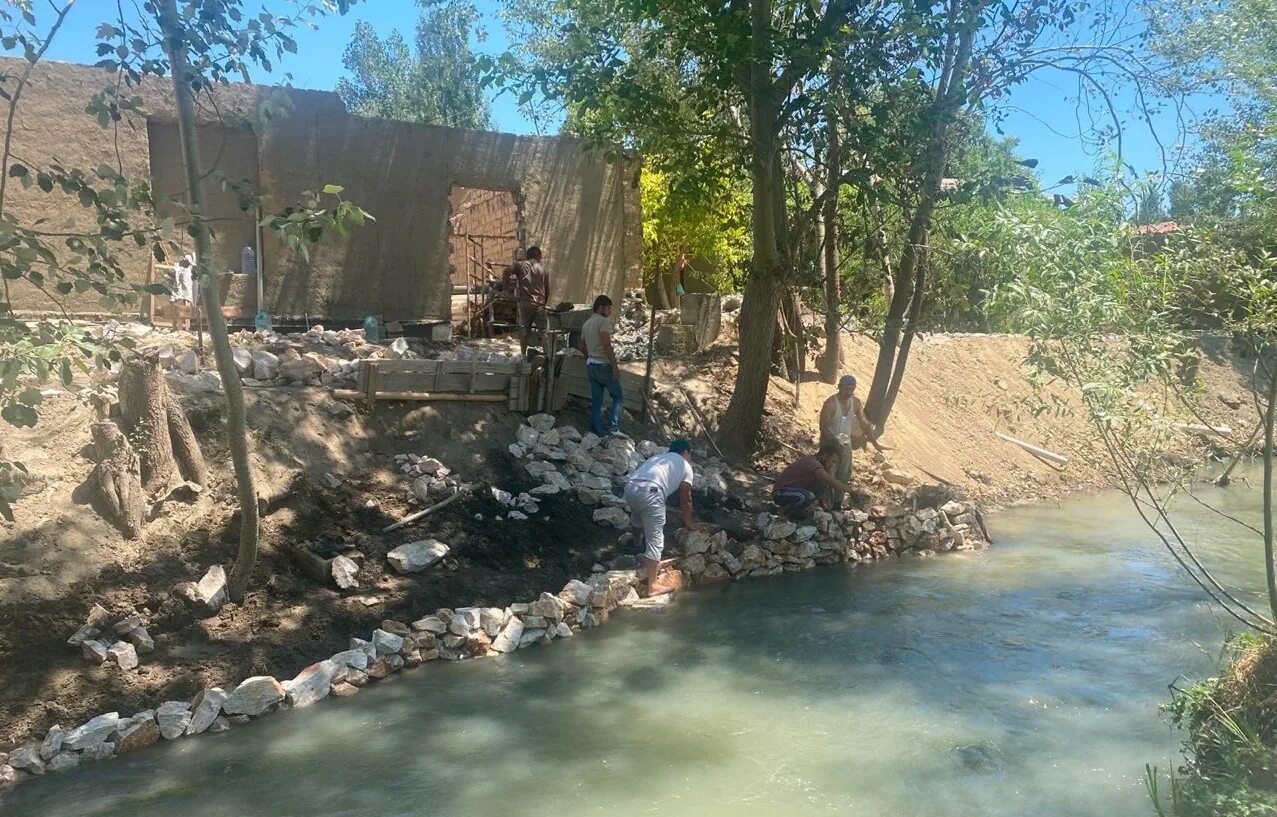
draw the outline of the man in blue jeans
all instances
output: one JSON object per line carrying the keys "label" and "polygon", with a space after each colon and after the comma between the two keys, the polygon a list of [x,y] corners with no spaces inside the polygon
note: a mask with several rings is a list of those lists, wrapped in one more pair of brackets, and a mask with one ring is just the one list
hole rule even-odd
{"label": "man in blue jeans", "polygon": [[[593,432],[600,437],[618,433],[623,409],[623,394],[619,378],[619,369],[611,340],[613,330],[610,317],[613,305],[612,299],[605,295],[598,295],[593,304],[593,314],[582,327],[580,349],[586,357],[587,376],[591,387],[592,404],[591,423]],[[612,401],[609,422],[605,425],[603,414],[603,397],[605,391],[609,393]]]}

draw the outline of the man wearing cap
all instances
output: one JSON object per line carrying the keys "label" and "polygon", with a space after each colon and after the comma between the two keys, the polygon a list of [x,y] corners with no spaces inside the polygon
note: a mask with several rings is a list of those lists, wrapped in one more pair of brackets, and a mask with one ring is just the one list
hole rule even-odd
{"label": "man wearing cap", "polygon": [[657,576],[664,545],[664,526],[666,518],[666,502],[674,493],[678,493],[684,527],[698,531],[702,528],[694,519],[692,509],[692,485],[694,476],[691,464],[691,445],[686,439],[676,439],[671,444],[668,452],[651,457],[634,472],[626,485],[624,497],[631,512],[631,520],[637,539],[640,535],[643,546],[642,562],[647,574],[647,595],[658,595],[674,589],[657,584]]}
{"label": "man wearing cap", "polygon": [[[873,444],[881,450],[871,432],[876,428],[865,415],[862,403],[855,395],[857,380],[853,375],[845,375],[839,380],[837,392],[824,402],[820,416],[820,449],[837,448],[839,452],[831,470],[833,478],[845,484],[850,484],[852,472],[852,439],[856,436],[867,436]],[[821,485],[823,504],[832,509],[842,508],[845,493],[828,485]]]}

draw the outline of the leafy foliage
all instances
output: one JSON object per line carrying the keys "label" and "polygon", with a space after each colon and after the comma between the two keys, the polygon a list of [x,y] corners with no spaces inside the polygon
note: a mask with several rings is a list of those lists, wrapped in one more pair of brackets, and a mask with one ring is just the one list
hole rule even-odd
{"label": "leafy foliage", "polygon": [[412,50],[399,32],[393,32],[383,41],[365,21],[358,23],[343,56],[343,64],[352,75],[338,80],[336,90],[350,110],[361,115],[463,128],[483,129],[490,126],[490,109],[480,84],[480,76],[470,42],[478,17],[476,8],[468,3],[422,0],[423,11],[417,23]]}
{"label": "leafy foliage", "polygon": [[[1205,680],[1184,689],[1175,689],[1171,703],[1163,709],[1170,723],[1186,732],[1185,763],[1171,779],[1170,798],[1153,797],[1160,813],[1165,799],[1177,817],[1255,817],[1277,813],[1277,750],[1274,739],[1274,717],[1268,709],[1276,680],[1274,676],[1274,645],[1270,638],[1243,635],[1234,640],[1226,650],[1228,664],[1218,677]],[[1150,795],[1156,795],[1156,770],[1150,770]]]}
{"label": "leafy foliage", "polygon": [[670,269],[682,255],[710,262],[703,268],[715,274],[707,282],[721,291],[728,291],[739,286],[740,272],[748,262],[750,251],[749,218],[749,192],[744,181],[725,186],[711,195],[704,190],[690,196],[678,188],[676,179],[658,171],[643,170],[640,180],[640,196],[643,215],[644,262],[650,274]]}

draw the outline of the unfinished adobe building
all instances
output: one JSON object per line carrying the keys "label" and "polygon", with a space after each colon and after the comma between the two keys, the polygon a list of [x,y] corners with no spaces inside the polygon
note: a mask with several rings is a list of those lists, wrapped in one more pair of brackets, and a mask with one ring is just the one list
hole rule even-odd
{"label": "unfinished adobe building", "polygon": [[[265,309],[280,323],[323,321],[357,323],[370,314],[410,326],[446,328],[453,317],[453,289],[488,271],[498,274],[518,250],[536,243],[544,249],[552,281],[551,302],[589,303],[598,293],[619,294],[641,280],[641,224],[634,162],[612,162],[574,138],[520,136],[364,118],[348,113],[337,94],[239,83],[216,88],[214,106],[200,97],[201,158],[207,169],[260,190],[266,215],[280,211],[306,191],[333,184],[377,219],[344,238],[328,234],[306,259],[266,231],[259,238],[255,214],[241,211],[236,194],[208,185],[208,217],[214,220],[216,261],[238,273],[243,246],[251,243],[262,258]],[[142,113],[126,112],[118,128],[102,128],[84,110],[91,97],[115,83],[115,75],[90,66],[45,61],[35,68],[14,122],[14,159],[35,167],[54,160],[69,168],[122,164],[126,177],[152,179],[159,217],[180,216],[185,187],[171,86],[152,77],[141,87]],[[94,228],[75,199],[12,185],[7,211],[21,222]],[[257,309],[256,281],[236,274],[225,297],[229,315],[240,322],[250,322]],[[48,296],[23,282],[14,282],[12,304],[19,316],[56,311]],[[145,282],[152,269],[150,251],[122,241],[120,251],[131,281]],[[97,294],[66,297],[62,307],[77,317],[104,317]],[[267,107],[280,111],[256,131],[250,126]],[[15,71],[22,61],[0,60],[0,71]],[[132,308],[111,317],[134,317]]]}

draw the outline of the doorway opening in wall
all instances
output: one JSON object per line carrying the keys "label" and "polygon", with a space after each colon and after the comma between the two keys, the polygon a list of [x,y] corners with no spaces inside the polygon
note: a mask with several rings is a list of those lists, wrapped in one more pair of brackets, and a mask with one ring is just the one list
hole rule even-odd
{"label": "doorway opening in wall", "polygon": [[450,264],[453,289],[452,320],[458,331],[470,337],[489,337],[509,331],[515,324],[514,302],[502,297],[497,290],[505,269],[514,262],[525,241],[521,196],[517,190],[476,188],[454,185],[450,191],[449,204]]}

